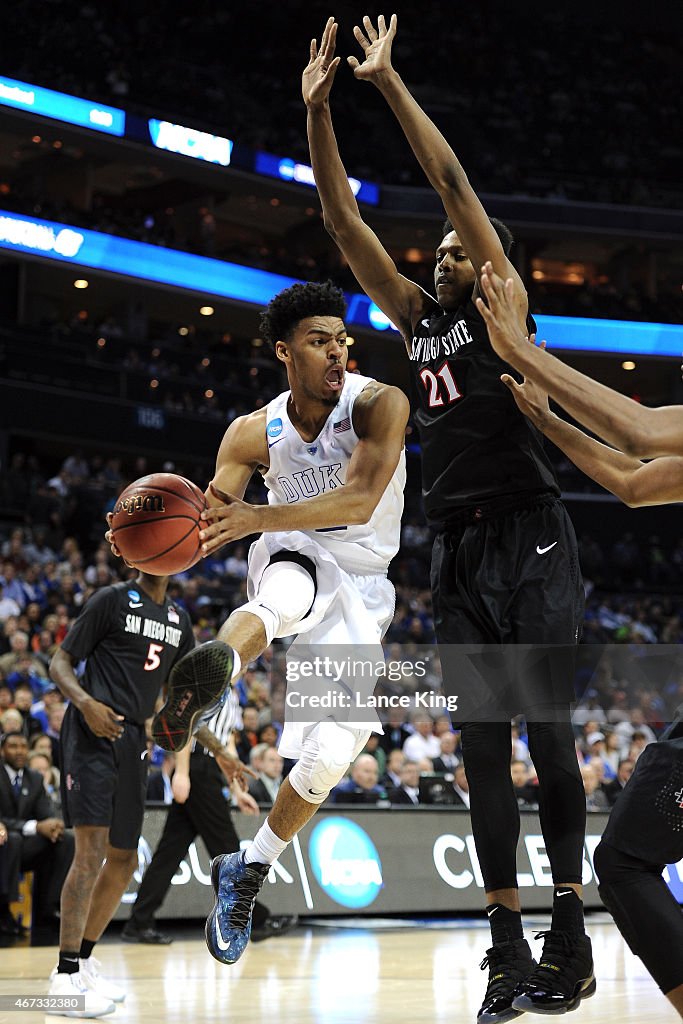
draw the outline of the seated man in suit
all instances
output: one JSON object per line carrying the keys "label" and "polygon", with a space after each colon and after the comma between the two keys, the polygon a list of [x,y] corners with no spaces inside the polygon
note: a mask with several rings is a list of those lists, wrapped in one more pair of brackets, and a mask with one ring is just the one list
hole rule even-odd
{"label": "seated man in suit", "polygon": [[433,759],[433,768],[436,773],[453,774],[457,766],[462,760],[462,756],[459,757],[456,752],[459,746],[459,734],[449,731],[441,734],[439,738],[440,746],[440,755]]}
{"label": "seated man in suit", "polygon": [[400,787],[401,783],[401,770],[406,761],[406,756],[400,748],[394,748],[389,753],[387,758],[386,769],[379,782],[388,790]]}
{"label": "seated man in suit", "polygon": [[406,760],[401,768],[400,777],[400,786],[390,789],[388,795],[390,801],[392,805],[407,805],[411,806],[420,804],[419,782],[420,778],[420,772],[419,765],[414,761]]}
{"label": "seated man in suit", "polygon": [[282,780],[283,758],[274,747],[266,747],[260,759],[260,766],[258,770],[258,778],[249,782],[248,791],[258,804],[271,806],[274,802]]}
{"label": "seated man in suit", "polygon": [[378,763],[371,754],[360,754],[352,765],[351,776],[334,787],[331,792],[332,802],[338,804],[376,804],[387,799],[386,789],[378,784]]}
{"label": "seated man in suit", "polygon": [[456,768],[454,775],[453,788],[459,800],[459,804],[463,805],[469,809],[470,804],[469,789],[469,785],[464,764],[459,764]]}
{"label": "seated man in suit", "polygon": [[[6,825],[8,832],[8,887],[10,900],[17,898],[19,872],[29,870],[37,871],[37,885],[34,899],[35,917],[49,923],[57,924],[62,886],[73,857],[74,843],[72,834],[65,831],[63,821],[54,816],[54,809],[43,783],[42,774],[25,767],[28,754],[28,742],[21,732],[5,734],[0,745],[3,763],[0,767],[0,818]],[[0,920],[8,908],[0,906]]]}

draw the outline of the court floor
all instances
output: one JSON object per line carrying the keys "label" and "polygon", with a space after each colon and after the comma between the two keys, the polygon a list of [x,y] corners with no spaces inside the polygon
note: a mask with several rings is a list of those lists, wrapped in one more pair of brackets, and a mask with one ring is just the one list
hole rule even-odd
{"label": "court floor", "polygon": [[[469,921],[432,924],[429,928],[399,927],[395,922],[385,927],[304,927],[282,938],[250,946],[240,963],[224,968],[208,955],[202,937],[177,939],[171,946],[156,947],[122,944],[115,936],[102,942],[96,951],[106,972],[129,988],[127,999],[106,1021],[215,1024],[363,1024],[474,1023],[487,976],[479,970],[488,932]],[[613,925],[602,915],[599,923],[588,921],[595,954],[598,991],[569,1019],[587,1024],[672,1024],[680,1020],[633,955],[626,948]],[[44,995],[47,978],[57,958],[54,947],[0,949],[0,994]],[[33,1012],[0,1010],[0,1024],[22,1024],[29,1021],[56,1022],[67,1018]]]}

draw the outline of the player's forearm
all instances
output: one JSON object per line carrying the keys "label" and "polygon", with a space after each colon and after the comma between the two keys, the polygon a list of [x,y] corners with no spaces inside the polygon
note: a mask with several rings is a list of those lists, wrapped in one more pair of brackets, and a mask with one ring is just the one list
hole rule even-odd
{"label": "player's forearm", "polygon": [[649,420],[654,412],[570,367],[543,349],[523,342],[516,346],[507,361],[524,376],[529,376],[575,419],[609,443],[630,455],[646,457],[663,453],[652,440]]}
{"label": "player's forearm", "polygon": [[333,128],[329,103],[307,106],[307,131],[312,167],[323,211],[325,227],[332,235],[341,228],[345,222],[360,218],[360,212],[349,183],[345,168],[342,162]]}
{"label": "player's forearm", "polygon": [[264,532],[275,532],[293,530],[311,530],[360,525],[368,522],[378,502],[373,495],[363,492],[360,487],[346,485],[319,496],[291,504],[281,505],[263,506],[260,512],[260,529]]}
{"label": "player's forearm", "polygon": [[443,135],[414,98],[396,71],[392,69],[377,76],[376,84],[398,120],[415,155],[433,187],[443,197],[446,192],[452,197],[465,189],[469,184],[465,171]]}
{"label": "player's forearm", "polygon": [[203,724],[197,731],[194,737],[199,744],[209,750],[214,756],[219,755],[227,756],[230,752],[209,729]]}
{"label": "player's forearm", "polygon": [[603,444],[554,414],[550,414],[535,423],[543,434],[557,446],[581,471],[627,504],[633,504],[633,476],[644,465],[638,460]]}
{"label": "player's forearm", "polygon": [[49,668],[49,674],[52,681],[56,684],[62,695],[72,703],[78,710],[82,709],[83,704],[93,698],[80,686],[69,657],[61,648],[56,651],[51,660]]}

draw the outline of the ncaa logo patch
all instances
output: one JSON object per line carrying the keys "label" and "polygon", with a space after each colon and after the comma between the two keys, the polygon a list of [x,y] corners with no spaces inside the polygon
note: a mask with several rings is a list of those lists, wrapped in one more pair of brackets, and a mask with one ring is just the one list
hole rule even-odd
{"label": "ncaa logo patch", "polygon": [[272,438],[276,438],[282,433],[283,427],[282,418],[277,418],[270,421],[267,425],[266,432],[268,437]]}
{"label": "ncaa logo patch", "polygon": [[312,832],[309,842],[309,855],[313,872],[319,885],[330,898],[342,906],[357,908],[368,906],[375,900],[383,885],[381,863],[376,847],[365,831],[356,823],[344,818],[335,816],[319,822]]}

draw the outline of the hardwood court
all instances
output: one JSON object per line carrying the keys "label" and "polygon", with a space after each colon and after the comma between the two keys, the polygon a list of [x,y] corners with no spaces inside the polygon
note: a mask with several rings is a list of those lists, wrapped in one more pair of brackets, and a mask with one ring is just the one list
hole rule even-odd
{"label": "hardwood court", "polygon": [[[107,940],[96,950],[109,976],[129,985],[127,1001],[104,1020],[162,1024],[396,1024],[473,1024],[485,985],[485,973],[478,970],[488,932],[466,922],[428,929],[408,928],[386,930],[303,928],[285,937],[251,946],[240,962],[231,968],[219,965],[208,955],[202,938],[178,940],[168,947],[129,945]],[[588,922],[595,952],[598,993],[567,1019],[580,1024],[672,1024],[680,1020],[636,959],[625,947],[613,924]],[[13,948],[0,950],[0,993],[44,994],[46,980],[57,959],[55,948]],[[43,1021],[53,1023],[67,1018],[34,1013],[0,1011],[0,1024]],[[541,1020],[529,1014],[524,1021]]]}

